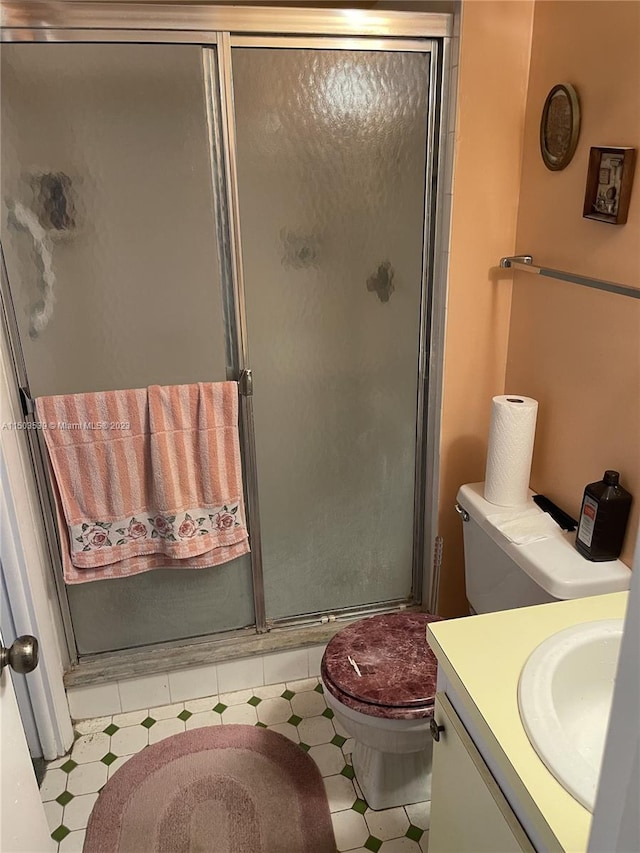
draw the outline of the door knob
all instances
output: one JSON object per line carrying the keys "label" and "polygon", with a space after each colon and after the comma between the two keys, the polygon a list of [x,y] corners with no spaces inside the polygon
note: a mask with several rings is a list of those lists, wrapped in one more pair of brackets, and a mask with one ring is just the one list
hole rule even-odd
{"label": "door knob", "polygon": [[17,638],[9,648],[0,647],[0,673],[8,664],[16,673],[25,674],[31,672],[38,666],[39,656],[38,642],[36,638],[30,635],[24,635]]}

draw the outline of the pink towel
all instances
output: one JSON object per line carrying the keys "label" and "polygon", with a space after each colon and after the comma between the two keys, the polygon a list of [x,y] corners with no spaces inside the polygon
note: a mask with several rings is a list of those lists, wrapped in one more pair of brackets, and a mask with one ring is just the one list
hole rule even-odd
{"label": "pink towel", "polygon": [[52,468],[65,581],[69,584],[133,575],[159,567],[201,568],[221,564],[249,551],[243,504],[242,480],[237,423],[238,410],[237,385],[233,382],[222,382],[37,398],[36,411],[43,428]]}

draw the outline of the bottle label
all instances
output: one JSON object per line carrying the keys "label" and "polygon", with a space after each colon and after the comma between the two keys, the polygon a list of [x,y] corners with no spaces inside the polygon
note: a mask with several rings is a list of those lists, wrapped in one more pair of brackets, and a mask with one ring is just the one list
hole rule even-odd
{"label": "bottle label", "polygon": [[591,546],[598,506],[597,502],[589,496],[585,494],[584,498],[582,511],[578,530],[577,537],[587,547]]}

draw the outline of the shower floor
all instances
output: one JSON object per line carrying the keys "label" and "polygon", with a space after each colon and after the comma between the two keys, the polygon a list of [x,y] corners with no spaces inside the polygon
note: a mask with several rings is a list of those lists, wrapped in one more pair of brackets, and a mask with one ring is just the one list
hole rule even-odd
{"label": "shower floor", "polygon": [[355,780],[351,763],[352,742],[327,707],[318,678],[266,686],[148,709],[81,721],[75,724],[77,738],[69,755],[49,763],[40,790],[54,843],[52,848],[62,853],[81,852],[88,818],[100,791],[110,776],[132,756],[147,746],[174,734],[198,727],[236,723],[264,726],[285,735],[305,749],[319,767],[326,788],[338,851],[397,853],[419,853],[427,850],[430,804],[426,802],[377,812],[369,809]]}

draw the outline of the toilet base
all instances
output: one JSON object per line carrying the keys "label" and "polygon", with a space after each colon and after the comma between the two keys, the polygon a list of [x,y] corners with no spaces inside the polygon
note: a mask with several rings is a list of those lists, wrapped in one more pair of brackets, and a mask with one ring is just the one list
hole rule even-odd
{"label": "toilet base", "polygon": [[427,749],[410,753],[394,753],[382,752],[356,741],[353,753],[353,768],[364,797],[370,808],[374,810],[381,810],[431,800],[431,791],[432,748],[431,743]]}

